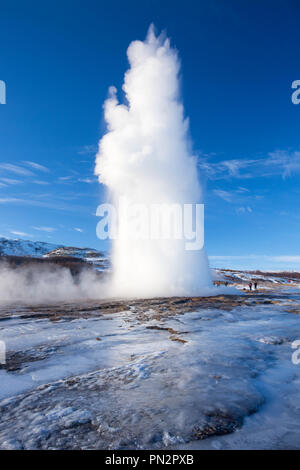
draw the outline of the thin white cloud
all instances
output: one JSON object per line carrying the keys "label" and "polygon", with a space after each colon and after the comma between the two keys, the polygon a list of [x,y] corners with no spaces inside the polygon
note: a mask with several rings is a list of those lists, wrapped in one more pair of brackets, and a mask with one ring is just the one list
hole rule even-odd
{"label": "thin white cloud", "polygon": [[84,230],[80,228],[74,228],[75,231],[82,233],[84,232]]}
{"label": "thin white cloud", "polygon": [[[4,197],[0,199],[0,204],[13,204],[29,206],[38,207],[42,207],[56,210],[60,211],[73,212],[86,212],[86,207],[75,204],[69,204],[62,201],[55,202],[55,201],[51,202],[31,199],[27,198]],[[49,195],[45,195],[46,198],[50,197]],[[43,195],[39,195],[40,198]]]}
{"label": "thin white cloud", "polygon": [[207,178],[211,180],[230,179],[234,178],[239,179],[246,179],[256,177],[268,177],[281,175],[284,178],[291,176],[300,172],[300,151],[296,151],[276,150],[277,151],[269,152],[264,158],[246,159],[234,159],[217,162],[208,161],[209,157],[207,158],[202,155],[198,164],[200,171],[205,174]]}
{"label": "thin white cloud", "polygon": [[248,189],[244,187],[240,187],[235,191],[238,193],[248,193],[250,192],[249,189]]}
{"label": "thin white cloud", "polygon": [[8,163],[1,163],[0,166],[0,171],[1,169],[5,171],[14,173],[20,175],[29,176],[33,176],[34,173],[31,171],[18,165],[16,165]]}
{"label": "thin white cloud", "polygon": [[39,185],[49,185],[50,183],[46,181],[40,180],[34,180],[33,183]]}
{"label": "thin white cloud", "polygon": [[91,178],[85,177],[87,178],[82,178],[78,179],[78,182],[81,182],[89,184],[97,182],[96,178]]}
{"label": "thin white cloud", "polygon": [[68,181],[72,179],[74,177],[71,175],[67,176],[58,177],[59,182],[60,181]]}
{"label": "thin white cloud", "polygon": [[231,193],[227,191],[215,189],[212,191],[219,197],[228,202],[232,202],[232,193]]}
{"label": "thin white cloud", "polygon": [[252,208],[249,206],[246,207],[242,206],[243,207],[239,207],[236,209],[236,213],[239,214],[252,213]]}
{"label": "thin white cloud", "polygon": [[212,180],[229,179],[233,178],[246,179],[252,177],[252,173],[248,171],[254,168],[254,170],[258,160],[242,159],[238,159],[226,160],[219,162],[209,162],[204,159],[199,161],[198,165],[201,171],[205,174],[208,179]]}
{"label": "thin white cloud", "polygon": [[257,270],[273,272],[278,271],[295,271],[300,272],[300,255],[281,255],[275,256],[249,254],[251,255],[221,256],[209,256],[210,265],[215,267],[240,270],[250,270],[254,271]]}
{"label": "thin white cloud", "polygon": [[10,231],[11,234],[22,237],[31,237],[33,236],[29,234],[21,231],[11,230],[13,231]]}
{"label": "thin white cloud", "polygon": [[48,232],[52,232],[56,231],[56,228],[50,227],[36,226],[31,227],[35,230],[39,231]]}
{"label": "thin white cloud", "polygon": [[278,262],[287,263],[285,262],[296,263],[300,263],[300,254],[299,256],[297,255],[287,256],[283,255],[285,256],[278,256],[270,257],[271,260]]}
{"label": "thin white cloud", "polygon": [[97,153],[98,149],[97,145],[85,145],[79,149],[78,154],[83,155],[92,155]]}
{"label": "thin white cloud", "polygon": [[42,165],[35,162],[29,161],[25,161],[24,163],[28,166],[35,169],[36,170],[44,172],[50,172],[50,170],[46,167]]}
{"label": "thin white cloud", "polygon": [[228,171],[229,175],[233,177],[240,178],[244,176],[241,174],[241,170],[247,168],[255,163],[255,160],[240,160],[236,159],[234,160],[228,160],[221,162],[222,165],[224,169]]}
{"label": "thin white cloud", "polygon": [[269,153],[269,157],[266,163],[269,167],[278,168],[284,179],[285,177],[290,176],[294,173],[300,172],[300,151],[291,152],[278,150],[277,151]]}
{"label": "thin white cloud", "polygon": [[24,201],[22,200],[17,198],[7,197],[3,197],[5,198],[0,198],[0,204],[12,203],[20,201]]}
{"label": "thin white cloud", "polygon": [[276,256],[262,255],[258,255],[253,254],[249,255],[231,255],[233,256],[227,255],[217,255],[209,256],[209,260],[214,260],[228,261],[233,260],[238,261],[249,260],[257,260],[259,261],[264,260],[279,263],[300,263],[300,255],[282,255]]}
{"label": "thin white cloud", "polygon": [[0,181],[6,185],[10,185],[21,184],[22,182],[22,181],[10,178],[2,177],[1,176]]}

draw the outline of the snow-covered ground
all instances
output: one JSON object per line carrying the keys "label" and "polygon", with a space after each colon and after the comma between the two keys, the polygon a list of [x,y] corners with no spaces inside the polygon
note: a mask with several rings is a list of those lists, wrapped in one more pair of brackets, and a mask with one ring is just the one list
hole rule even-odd
{"label": "snow-covered ground", "polygon": [[203,298],[89,302],[54,306],[2,308],[0,312],[0,340],[5,341],[7,349],[7,364],[0,372],[0,448],[51,449],[103,448],[108,449],[138,448],[155,449],[163,448],[204,449],[255,448],[263,449],[300,448],[300,365],[293,364],[291,343],[300,337],[300,294],[279,292]]}
{"label": "snow-covered ground", "polygon": [[296,293],[300,290],[300,278],[299,273],[292,271],[288,273],[272,272],[274,273],[254,272],[249,271],[247,272],[233,270],[221,269],[212,269],[212,276],[215,283],[223,285],[226,281],[228,285],[230,285],[240,290],[249,291],[249,283],[252,282],[253,286],[252,286],[255,291],[254,284],[256,281],[257,285],[258,292],[266,292],[280,289],[281,291],[292,292],[293,288]]}

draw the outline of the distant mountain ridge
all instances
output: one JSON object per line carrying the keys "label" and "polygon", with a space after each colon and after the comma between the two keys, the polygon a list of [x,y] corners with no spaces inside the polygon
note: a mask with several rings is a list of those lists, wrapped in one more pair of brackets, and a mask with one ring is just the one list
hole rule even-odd
{"label": "distant mountain ridge", "polygon": [[55,248],[54,247],[51,251],[44,254],[44,257],[54,257],[52,256],[59,257],[64,257],[68,256],[86,259],[87,260],[92,260],[96,258],[103,257],[104,255],[105,254],[95,249],[89,248],[68,247],[64,246],[59,246]]}
{"label": "distant mountain ridge", "polygon": [[50,252],[63,246],[58,245],[44,242],[24,240],[20,239],[14,239],[0,238],[0,256],[6,255],[9,256],[22,256],[41,257]]}
{"label": "distant mountain ridge", "polygon": [[66,257],[79,258],[85,261],[92,263],[97,267],[104,269],[109,267],[109,261],[106,254],[95,249],[89,248],[84,248],[72,247],[37,241],[32,241],[20,239],[9,239],[1,237],[0,240],[0,256],[16,256],[37,258]]}

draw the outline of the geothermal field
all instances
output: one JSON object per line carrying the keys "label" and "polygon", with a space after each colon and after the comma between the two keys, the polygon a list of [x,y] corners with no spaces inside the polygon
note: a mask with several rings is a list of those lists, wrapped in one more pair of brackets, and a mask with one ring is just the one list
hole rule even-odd
{"label": "geothermal field", "polygon": [[[238,289],[236,295],[218,295],[210,297],[184,297],[68,302],[49,305],[20,305],[2,306],[0,310],[0,339],[5,340],[7,348],[7,364],[0,366],[0,413],[0,449],[290,449],[299,448],[300,437],[299,404],[300,369],[291,343],[300,336],[300,281],[290,273],[290,280],[275,273],[267,275],[218,270],[215,274],[221,284],[227,282]],[[248,278],[258,280],[258,292],[248,292]]]}
{"label": "geothermal field", "polygon": [[300,325],[299,184],[300,166],[299,133],[300,85],[296,46],[299,42],[299,6],[293,0],[268,7],[267,2],[171,1],[126,2],[74,1],[18,3],[17,9],[2,1],[0,20],[1,54],[0,106],[1,110],[0,215],[0,450],[104,450],[103,455],[130,455],[126,450],[175,451],[189,451],[192,458],[195,450],[300,449]]}

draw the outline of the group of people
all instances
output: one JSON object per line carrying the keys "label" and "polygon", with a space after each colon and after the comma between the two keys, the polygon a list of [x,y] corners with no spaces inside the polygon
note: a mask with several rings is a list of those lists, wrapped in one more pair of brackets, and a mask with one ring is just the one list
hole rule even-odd
{"label": "group of people", "polygon": [[254,281],[254,283],[253,283],[250,281],[248,285],[249,286],[249,290],[252,291],[252,287],[255,289],[253,290],[257,290],[258,283],[256,282],[258,281]]}

